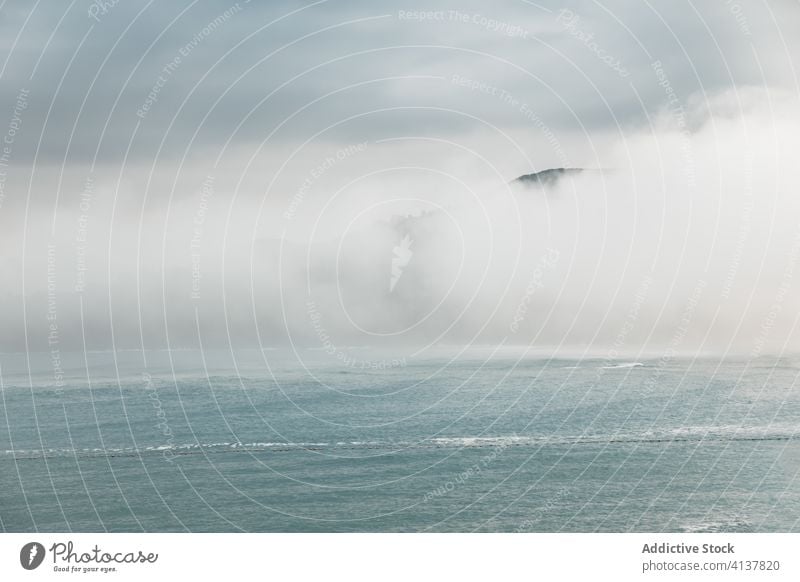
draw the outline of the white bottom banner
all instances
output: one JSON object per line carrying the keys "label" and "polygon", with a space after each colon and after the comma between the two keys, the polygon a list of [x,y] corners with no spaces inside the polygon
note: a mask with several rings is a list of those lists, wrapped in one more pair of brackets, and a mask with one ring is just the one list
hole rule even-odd
{"label": "white bottom banner", "polygon": [[28,534],[0,535],[0,580],[186,580],[193,576],[201,580],[343,580],[352,581],[471,580],[722,580],[800,580],[799,534],[59,534]]}

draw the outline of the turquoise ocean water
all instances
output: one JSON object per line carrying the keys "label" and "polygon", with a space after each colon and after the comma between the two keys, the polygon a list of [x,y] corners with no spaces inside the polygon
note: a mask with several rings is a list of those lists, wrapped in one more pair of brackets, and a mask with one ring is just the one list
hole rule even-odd
{"label": "turquoise ocean water", "polygon": [[412,354],[393,360],[363,353],[343,362],[321,352],[272,352],[129,352],[62,355],[56,369],[50,354],[3,355],[0,412],[0,529],[7,531],[613,531],[800,531],[800,397],[796,386],[800,360],[789,358],[727,359],[640,358],[629,360],[549,358],[485,352]]}

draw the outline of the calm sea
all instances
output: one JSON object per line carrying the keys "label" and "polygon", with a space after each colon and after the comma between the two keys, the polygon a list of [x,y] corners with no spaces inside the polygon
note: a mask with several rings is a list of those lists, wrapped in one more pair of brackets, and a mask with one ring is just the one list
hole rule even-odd
{"label": "calm sea", "polygon": [[738,360],[664,358],[627,360],[547,358],[478,350],[408,354],[393,360],[364,350],[340,361],[322,352],[259,352],[136,352],[64,354],[56,365],[49,354],[1,355],[0,446],[0,529],[7,531],[582,531],[800,531],[800,398],[796,384],[800,360],[789,358]]}

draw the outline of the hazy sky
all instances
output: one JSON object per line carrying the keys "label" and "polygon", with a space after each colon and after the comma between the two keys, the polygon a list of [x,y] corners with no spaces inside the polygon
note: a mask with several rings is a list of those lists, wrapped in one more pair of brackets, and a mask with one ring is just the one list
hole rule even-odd
{"label": "hazy sky", "polygon": [[[503,130],[531,131],[531,121],[496,97],[453,83],[453,75],[494,86],[526,104],[558,134],[612,132],[640,123],[663,106],[666,98],[650,64],[661,61],[678,98],[750,85],[797,88],[792,56],[798,53],[796,23],[800,15],[798,2],[575,2],[571,3],[497,2],[329,2],[119,2],[104,13],[89,2],[36,2],[4,2],[0,19],[2,54],[2,106],[8,112],[22,87],[31,90],[31,103],[14,159],[21,164],[38,156],[39,163],[120,163],[126,155],[129,162],[180,159],[190,144],[191,155],[218,154],[221,144],[259,146],[279,124],[305,106],[268,140],[272,148],[297,143],[347,117],[395,107],[448,108],[453,112],[430,114],[401,111],[370,115],[330,128],[322,138],[342,144],[400,133],[454,137],[480,130],[471,114]],[[136,115],[161,75],[166,79],[144,120]],[[162,72],[176,57],[182,59],[173,72]],[[619,64],[616,71],[597,55]],[[214,31],[205,28],[218,18]]]}
{"label": "hazy sky", "polygon": [[[196,345],[198,327],[214,341],[284,343],[287,335],[319,341],[307,302],[328,308],[326,331],[349,343],[365,343],[363,321],[396,334],[432,314],[407,340],[469,341],[503,339],[519,304],[533,301],[540,313],[514,341],[580,345],[612,343],[632,310],[640,316],[635,297],[650,271],[663,278],[630,345],[668,344],[698,280],[709,280],[703,316],[694,317],[696,346],[706,337],[754,336],[779,296],[783,314],[787,265],[793,265],[794,224],[789,221],[797,169],[788,161],[797,119],[800,3],[794,1],[636,2],[385,2],[381,1],[259,2],[3,2],[0,7],[0,127],[5,148],[0,177],[0,297],[0,350],[47,349],[48,327],[56,323],[55,345],[72,350],[86,338],[91,346]],[[573,201],[574,185],[551,204],[505,192],[507,182],[520,174],[561,166],[614,169],[620,182],[577,183],[588,194]],[[477,234],[486,223],[486,237],[513,227],[523,234],[494,249],[503,256],[529,257],[506,265],[509,282],[470,302],[486,273],[455,272],[447,283],[434,280],[456,257],[490,245]],[[414,231],[417,285],[377,299],[372,284],[383,293],[398,237]],[[532,267],[557,246],[561,266],[552,268],[549,294],[525,295]],[[389,217],[424,211],[432,215],[406,232]],[[695,253],[678,252],[663,264],[650,259],[666,247],[682,249],[697,236]],[[794,335],[792,321],[783,321],[784,331],[770,339],[781,347]],[[606,261],[631,268],[598,276],[595,268]],[[530,204],[539,226],[519,227]],[[330,304],[308,290],[322,279]],[[476,313],[466,323],[460,319],[466,305]],[[569,234],[581,216],[581,238]],[[740,159],[747,143],[761,146]],[[756,210],[748,210],[753,196],[763,201]]]}

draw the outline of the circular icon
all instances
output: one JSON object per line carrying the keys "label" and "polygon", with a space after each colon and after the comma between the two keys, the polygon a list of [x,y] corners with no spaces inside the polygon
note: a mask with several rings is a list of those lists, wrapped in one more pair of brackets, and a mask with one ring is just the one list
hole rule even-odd
{"label": "circular icon", "polygon": [[45,555],[45,549],[43,545],[37,542],[29,542],[23,546],[20,552],[20,562],[23,568],[27,570],[32,570],[40,566],[44,559]]}

